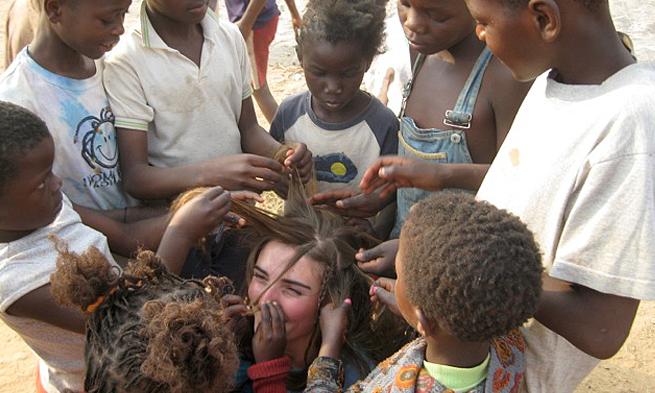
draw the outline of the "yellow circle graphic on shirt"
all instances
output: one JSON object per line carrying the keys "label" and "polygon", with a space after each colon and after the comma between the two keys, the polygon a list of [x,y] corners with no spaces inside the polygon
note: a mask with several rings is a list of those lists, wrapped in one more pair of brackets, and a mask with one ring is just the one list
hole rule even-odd
{"label": "yellow circle graphic on shirt", "polygon": [[338,176],[343,176],[347,173],[347,169],[345,165],[341,162],[336,162],[331,165],[330,170],[332,173]]}

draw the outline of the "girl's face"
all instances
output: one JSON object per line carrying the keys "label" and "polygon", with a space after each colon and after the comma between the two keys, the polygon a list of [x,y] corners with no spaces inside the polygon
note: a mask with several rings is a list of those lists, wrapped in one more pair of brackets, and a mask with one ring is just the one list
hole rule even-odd
{"label": "girl's face", "polygon": [[[270,241],[262,249],[257,260],[248,289],[248,297],[252,300],[259,299],[260,304],[275,301],[282,307],[285,317],[285,324],[287,339],[287,349],[294,348],[304,351],[315,327],[319,311],[319,300],[323,271],[323,267],[316,261],[304,255],[292,268],[280,276],[289,261],[295,253],[295,247],[276,241]],[[255,327],[257,327],[261,317],[261,313],[255,313]],[[270,288],[265,288],[274,281]]]}
{"label": "girl's face", "polygon": [[411,47],[418,52],[429,55],[446,50],[456,45],[474,31],[475,25],[474,21],[467,9],[464,1],[456,0],[433,1],[429,0],[398,0],[398,13],[405,34]]}
{"label": "girl's face", "polygon": [[302,50],[302,66],[308,88],[312,95],[312,102],[313,108],[319,118],[327,121],[339,112],[347,113],[353,109],[353,101],[360,89],[361,83],[369,64],[362,54],[362,50],[357,43],[339,42],[334,44],[323,40],[304,43]]}

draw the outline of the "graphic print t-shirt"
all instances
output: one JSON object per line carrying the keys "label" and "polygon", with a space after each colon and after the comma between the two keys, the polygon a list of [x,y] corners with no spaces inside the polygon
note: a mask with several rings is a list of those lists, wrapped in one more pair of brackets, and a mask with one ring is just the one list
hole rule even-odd
{"label": "graphic print t-shirt", "polygon": [[118,164],[118,152],[113,113],[110,108],[102,83],[102,61],[96,61],[97,72],[93,77],[81,80],[64,77],[48,71],[33,60],[25,47],[18,55],[11,65],[0,78],[0,100],[8,101],[27,108],[44,120],[54,140],[55,146],[55,157],[53,172],[63,180],[63,191],[73,202],[86,207],[102,210],[116,209],[135,205],[134,201],[123,193],[120,172]]}

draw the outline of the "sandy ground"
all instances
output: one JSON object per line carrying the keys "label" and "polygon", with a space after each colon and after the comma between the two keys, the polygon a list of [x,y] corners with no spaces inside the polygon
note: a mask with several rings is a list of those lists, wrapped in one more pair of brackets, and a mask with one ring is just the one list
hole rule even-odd
{"label": "sandy ground", "polygon": [[[641,305],[630,336],[623,348],[613,359],[602,362],[577,390],[576,393],[613,393],[617,392],[632,393],[655,393],[655,332],[655,303],[649,302]],[[35,357],[17,335],[0,322],[0,393],[34,392]],[[304,89],[304,80],[293,50],[293,34],[290,24],[288,13],[283,11],[277,38],[271,49],[271,57],[268,81],[274,96],[279,100]],[[630,34],[635,42],[638,56],[641,60],[655,60],[655,1],[631,0],[610,0],[617,28]],[[0,20],[4,29],[4,22],[8,0],[0,0]],[[138,12],[136,1],[127,19],[128,26],[135,22]],[[261,123],[266,126],[266,122],[258,110]],[[301,8],[304,1],[296,0]],[[0,58],[4,57],[1,51],[5,47],[0,47]],[[285,2],[279,2],[282,9]]]}

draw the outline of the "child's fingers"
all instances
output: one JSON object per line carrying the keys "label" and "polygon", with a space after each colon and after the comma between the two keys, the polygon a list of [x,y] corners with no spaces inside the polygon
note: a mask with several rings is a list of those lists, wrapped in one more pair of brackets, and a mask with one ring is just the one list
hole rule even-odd
{"label": "child's fingers", "polygon": [[384,305],[395,314],[400,315],[400,314],[396,300],[395,295],[387,290],[380,286],[374,286],[370,289],[373,295],[377,301]]}
{"label": "child's fingers", "polygon": [[208,189],[201,194],[199,194],[205,197],[209,200],[213,200],[218,197],[219,197],[225,193],[225,190],[220,186],[216,186]]}
{"label": "child's fingers", "polygon": [[285,317],[283,311],[281,307],[277,302],[273,302],[270,309],[271,313],[272,323],[272,329],[274,337],[283,337],[286,335],[285,324]]}
{"label": "child's fingers", "polygon": [[258,202],[263,203],[264,201],[263,197],[259,194],[251,191],[232,191],[231,194],[232,200],[246,201],[254,201]]}
{"label": "child's fingers", "polygon": [[350,189],[342,189],[338,190],[330,191],[316,194],[310,198],[309,202],[312,204],[334,204],[340,200],[352,197],[355,193]]}
{"label": "child's fingers", "polygon": [[272,331],[272,323],[271,319],[270,306],[268,303],[263,303],[260,308],[261,316],[260,327],[262,335],[270,340],[270,335]]}
{"label": "child's fingers", "polygon": [[251,154],[248,157],[248,163],[253,167],[262,168],[266,168],[278,174],[284,172],[284,166],[275,160],[267,157]]}
{"label": "child's fingers", "polygon": [[259,167],[252,167],[249,174],[253,178],[258,178],[265,182],[273,183],[274,184],[280,181],[282,177],[281,172],[277,172],[269,168]]}
{"label": "child's fingers", "polygon": [[380,257],[384,255],[382,245],[383,243],[379,245],[370,249],[361,249],[356,253],[355,257],[357,261],[364,262],[371,262]]}
{"label": "child's fingers", "polygon": [[380,287],[391,293],[395,292],[395,285],[396,281],[397,280],[388,278],[382,277],[380,277],[375,281],[373,285]]}

